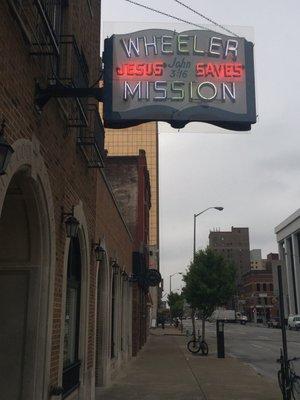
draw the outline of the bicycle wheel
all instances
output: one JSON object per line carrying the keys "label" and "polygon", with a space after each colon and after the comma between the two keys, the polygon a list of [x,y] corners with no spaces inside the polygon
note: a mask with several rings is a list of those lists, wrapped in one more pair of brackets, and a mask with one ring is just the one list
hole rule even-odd
{"label": "bicycle wheel", "polygon": [[208,355],[208,351],[209,351],[207,343],[203,340],[200,345],[201,347],[202,354],[206,356]]}
{"label": "bicycle wheel", "polygon": [[278,383],[281,391],[283,394],[283,383],[282,374],[282,370],[279,370],[277,374],[278,379]]}
{"label": "bicycle wheel", "polygon": [[192,340],[188,342],[187,345],[188,350],[192,353],[198,353],[200,350],[201,346],[200,341],[196,340]]}
{"label": "bicycle wheel", "polygon": [[292,379],[291,385],[292,389],[292,395],[294,400],[300,400],[300,377],[296,375],[294,375]]}

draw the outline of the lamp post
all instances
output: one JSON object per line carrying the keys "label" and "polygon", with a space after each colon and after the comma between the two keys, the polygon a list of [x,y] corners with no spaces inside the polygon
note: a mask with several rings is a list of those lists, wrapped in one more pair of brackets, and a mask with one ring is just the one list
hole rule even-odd
{"label": "lamp post", "polygon": [[169,285],[170,291],[169,291],[171,294],[171,280],[173,276],[178,274],[182,275],[184,273],[180,272],[175,272],[177,273],[174,273],[170,275],[169,276]]}
{"label": "lamp post", "polygon": [[221,211],[225,208],[221,207],[208,207],[208,208],[196,214],[194,214],[194,232],[193,249],[193,262],[195,261],[196,247],[196,219],[197,217],[210,209],[215,209],[219,211]]}

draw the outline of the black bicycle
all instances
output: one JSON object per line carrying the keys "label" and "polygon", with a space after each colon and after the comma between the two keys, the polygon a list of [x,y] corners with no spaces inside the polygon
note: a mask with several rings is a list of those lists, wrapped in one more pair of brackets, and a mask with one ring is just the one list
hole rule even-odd
{"label": "black bicycle", "polygon": [[207,356],[209,351],[207,343],[203,339],[202,341],[201,336],[198,330],[198,337],[194,332],[192,335],[193,338],[187,343],[187,347],[190,352],[195,354],[201,351],[203,356],[204,355]]}
{"label": "black bicycle", "polygon": [[291,399],[291,395],[294,400],[300,400],[300,377],[296,375],[293,364],[293,360],[294,361],[300,360],[300,358],[295,357],[287,361],[287,372],[285,369],[282,348],[280,352],[280,357],[277,361],[282,366],[278,372],[278,383],[281,391],[284,396],[289,400]]}

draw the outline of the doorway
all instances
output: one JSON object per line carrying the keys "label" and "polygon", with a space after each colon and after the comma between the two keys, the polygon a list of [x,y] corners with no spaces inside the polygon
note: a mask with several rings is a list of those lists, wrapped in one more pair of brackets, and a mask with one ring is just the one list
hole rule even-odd
{"label": "doorway", "polygon": [[[46,332],[41,330],[41,326],[46,327],[47,310],[42,303],[43,298],[47,304],[48,292],[43,285],[43,275],[47,269],[47,265],[42,265],[42,248],[46,249],[50,245],[43,243],[45,236],[41,228],[42,224],[47,229],[47,221],[41,221],[41,215],[47,215],[46,209],[41,210],[44,204],[40,196],[37,182],[31,178],[27,168],[16,173],[10,182],[0,214],[0,355],[0,389],[2,398],[13,400],[43,399],[45,395],[45,382]],[[42,336],[45,342],[40,341]]]}

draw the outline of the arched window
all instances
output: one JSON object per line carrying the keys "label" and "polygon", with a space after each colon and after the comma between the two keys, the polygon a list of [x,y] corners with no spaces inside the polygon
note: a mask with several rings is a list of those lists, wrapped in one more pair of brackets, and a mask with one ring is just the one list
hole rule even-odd
{"label": "arched window", "polygon": [[79,376],[80,362],[78,357],[79,339],[80,307],[81,279],[81,256],[79,240],[78,238],[71,238],[68,257],[67,282],[65,314],[64,332],[63,377],[63,397],[65,397],[79,386]]}

